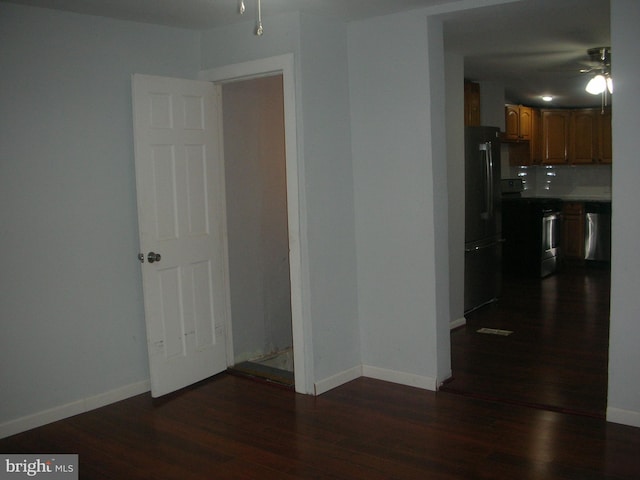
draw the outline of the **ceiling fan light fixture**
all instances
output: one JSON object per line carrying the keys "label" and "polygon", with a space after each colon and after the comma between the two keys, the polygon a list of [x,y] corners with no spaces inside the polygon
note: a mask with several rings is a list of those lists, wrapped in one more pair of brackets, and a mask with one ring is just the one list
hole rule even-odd
{"label": "ceiling fan light fixture", "polygon": [[585,89],[588,93],[594,95],[598,95],[604,92],[607,88],[607,81],[603,75],[599,74],[591,79],[588,83]]}
{"label": "ceiling fan light fixture", "polygon": [[606,80],[607,88],[610,94],[614,93],[613,92],[613,82],[611,77],[609,76],[607,76]]}

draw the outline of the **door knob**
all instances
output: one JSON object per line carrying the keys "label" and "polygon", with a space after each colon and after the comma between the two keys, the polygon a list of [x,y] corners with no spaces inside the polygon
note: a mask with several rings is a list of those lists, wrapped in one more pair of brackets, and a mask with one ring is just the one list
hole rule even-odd
{"label": "door knob", "polygon": [[161,256],[159,253],[149,252],[147,258],[148,262],[151,263],[158,262],[161,260]]}

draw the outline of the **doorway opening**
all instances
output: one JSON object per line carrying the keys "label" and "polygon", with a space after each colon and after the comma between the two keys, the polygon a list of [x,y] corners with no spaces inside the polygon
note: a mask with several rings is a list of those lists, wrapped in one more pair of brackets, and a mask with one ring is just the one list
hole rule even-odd
{"label": "doorway opening", "polygon": [[283,75],[275,74],[229,82],[221,85],[224,155],[231,325],[231,341],[230,371],[292,387],[294,386],[294,370],[287,192]]}

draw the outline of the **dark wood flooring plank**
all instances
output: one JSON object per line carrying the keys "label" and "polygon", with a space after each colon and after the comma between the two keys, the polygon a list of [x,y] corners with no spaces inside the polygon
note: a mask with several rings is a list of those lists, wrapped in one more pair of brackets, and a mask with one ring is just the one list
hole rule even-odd
{"label": "dark wood flooring plank", "polygon": [[145,394],[14,436],[0,440],[1,453],[79,453],[81,478],[86,479],[228,479],[423,479],[512,478],[579,479],[601,478],[622,479],[640,478],[640,429],[611,424],[599,419],[482,401],[442,392],[433,392],[362,378],[314,398],[240,377],[223,374],[159,401]]}
{"label": "dark wood flooring plank", "polygon": [[[610,272],[601,268],[568,267],[556,274],[543,279],[515,277],[505,277],[500,301],[467,314],[467,325],[452,331],[451,338],[453,379],[443,388],[447,391],[560,411],[604,417],[606,406],[610,281]],[[476,333],[482,327],[514,331],[508,338]]]}

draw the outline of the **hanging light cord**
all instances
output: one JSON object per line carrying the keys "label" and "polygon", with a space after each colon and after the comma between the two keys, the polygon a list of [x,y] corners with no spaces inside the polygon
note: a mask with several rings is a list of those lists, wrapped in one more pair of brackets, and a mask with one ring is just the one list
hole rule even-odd
{"label": "hanging light cord", "polygon": [[[257,0],[257,23],[255,33],[258,37],[263,35],[264,31],[262,23],[261,4],[261,0]],[[246,9],[245,5],[244,0],[238,0],[238,12],[241,16],[245,13]]]}
{"label": "hanging light cord", "polygon": [[258,36],[262,36],[264,32],[263,29],[262,21],[261,6],[261,0],[257,0],[258,17],[258,21],[257,26],[255,33]]}

